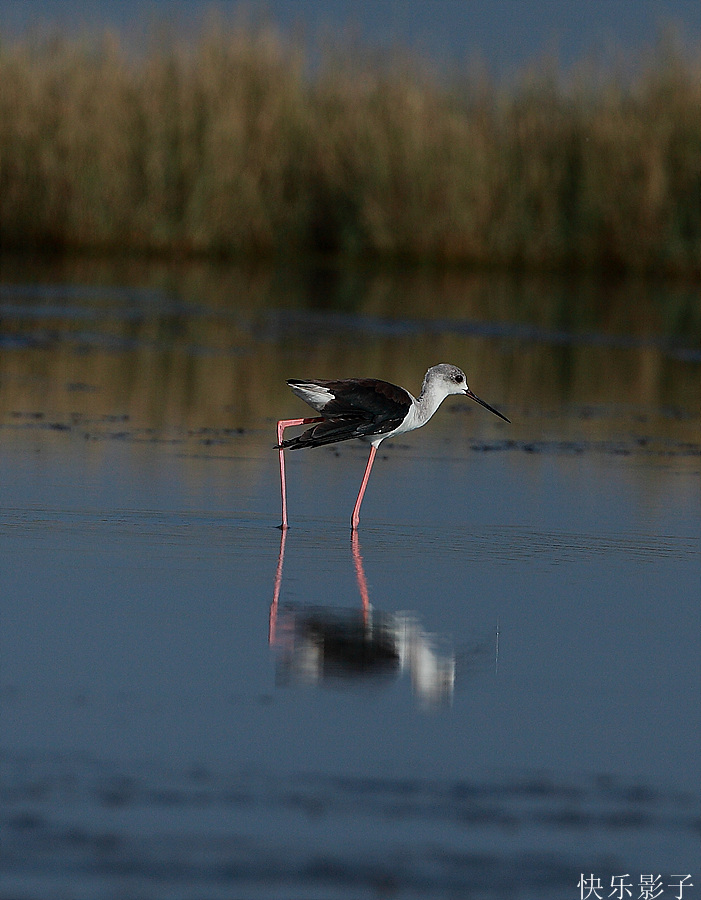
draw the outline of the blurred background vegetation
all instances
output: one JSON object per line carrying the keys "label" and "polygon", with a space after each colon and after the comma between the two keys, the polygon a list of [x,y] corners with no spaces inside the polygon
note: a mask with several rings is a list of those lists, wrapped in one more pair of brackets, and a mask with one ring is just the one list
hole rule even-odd
{"label": "blurred background vegetation", "polygon": [[[0,421],[20,433],[31,423],[73,428],[85,420],[126,415],[131,426],[235,429],[260,427],[295,408],[283,382],[290,377],[379,376],[417,390],[425,369],[439,360],[464,365],[476,391],[530,429],[527,410],[624,404],[662,410],[661,420],[680,433],[698,427],[697,411],[701,352],[701,52],[667,34],[645,57],[568,68],[544,59],[501,81],[476,64],[438,68],[405,51],[379,53],[344,37],[339,48],[282,35],[272,25],[213,21],[199,35],[180,38],[158,26],[137,50],[116,33],[70,38],[62,32],[0,40]],[[609,434],[615,420],[590,416],[587,427]]]}
{"label": "blurred background vegetation", "polygon": [[320,255],[346,259],[463,264],[545,271],[696,275],[701,273],[701,48],[682,51],[671,37],[663,38],[650,56],[619,67],[582,64],[567,72],[544,60],[505,82],[494,81],[478,65],[445,72],[400,52],[380,57],[363,48],[316,50],[265,25],[210,23],[200,36],[186,43],[155,30],[147,50],[135,54],[114,32],[80,39],[57,36],[0,40],[0,250],[78,250],[215,257]]}

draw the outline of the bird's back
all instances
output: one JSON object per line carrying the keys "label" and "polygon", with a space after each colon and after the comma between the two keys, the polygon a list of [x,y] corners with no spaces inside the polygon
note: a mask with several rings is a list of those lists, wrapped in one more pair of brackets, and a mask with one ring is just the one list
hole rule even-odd
{"label": "bird's back", "polygon": [[323,415],[323,420],[297,437],[283,443],[285,449],[298,449],[323,445],[351,439],[378,436],[392,432],[404,421],[415,400],[408,391],[390,383],[373,379],[322,380],[313,379],[308,380],[291,379],[287,382],[294,393]]}
{"label": "bird's back", "polygon": [[385,381],[368,378],[355,378],[340,380],[304,380],[292,379],[287,382],[295,394],[327,417],[361,412],[378,417],[401,414],[405,416],[413,401],[412,395],[403,388]]}

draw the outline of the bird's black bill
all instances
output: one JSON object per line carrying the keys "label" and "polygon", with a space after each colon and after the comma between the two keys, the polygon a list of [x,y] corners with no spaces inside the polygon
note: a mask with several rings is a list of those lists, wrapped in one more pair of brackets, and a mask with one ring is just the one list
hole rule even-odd
{"label": "bird's black bill", "polygon": [[504,415],[495,409],[475,395],[469,388],[465,392],[467,396],[492,413],[508,423],[511,424],[510,420]]}

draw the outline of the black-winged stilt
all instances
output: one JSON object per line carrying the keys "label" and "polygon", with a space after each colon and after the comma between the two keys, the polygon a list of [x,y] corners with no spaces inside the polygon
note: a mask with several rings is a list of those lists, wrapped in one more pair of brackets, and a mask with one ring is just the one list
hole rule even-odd
{"label": "black-winged stilt", "polygon": [[[371,450],[351,518],[351,527],[354,532],[358,526],[360,509],[378,446],[385,439],[414,430],[426,424],[446,397],[453,394],[464,394],[505,421],[510,422],[508,418],[476,396],[468,386],[464,373],[454,365],[438,364],[428,369],[418,399],[404,388],[380,380],[367,378],[338,380],[291,380],[287,382],[294,393],[323,415],[317,417],[280,420],[277,424],[282,503],[282,529],[288,528],[284,451],[316,447],[356,438],[370,441]],[[292,439],[282,440],[286,427],[307,424],[314,426]]]}

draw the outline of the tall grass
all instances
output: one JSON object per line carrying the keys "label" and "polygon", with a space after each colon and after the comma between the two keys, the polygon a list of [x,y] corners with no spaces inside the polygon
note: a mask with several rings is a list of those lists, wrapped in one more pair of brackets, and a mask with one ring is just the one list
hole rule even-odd
{"label": "tall grass", "polygon": [[112,33],[97,39],[0,40],[0,248],[106,249],[173,254],[327,253],[530,268],[701,273],[701,47],[689,54],[664,41],[637,69],[636,77],[600,67],[565,73],[544,62],[505,85],[473,72],[434,75],[419,61],[330,53],[318,61],[303,43],[285,40],[272,27],[211,26],[190,45],[154,40],[149,50],[135,57]]}

